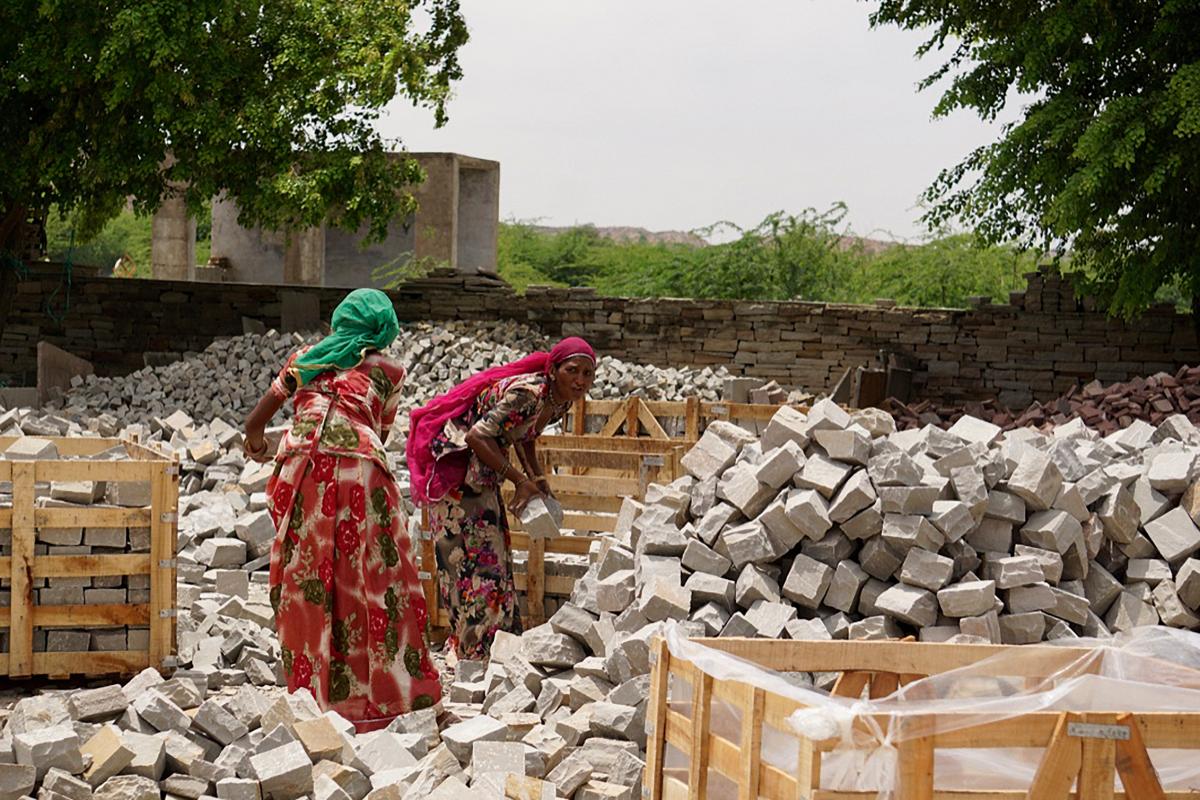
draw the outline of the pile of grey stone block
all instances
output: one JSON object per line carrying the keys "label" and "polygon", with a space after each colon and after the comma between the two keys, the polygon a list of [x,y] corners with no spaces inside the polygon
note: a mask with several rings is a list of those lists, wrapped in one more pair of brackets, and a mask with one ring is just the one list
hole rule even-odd
{"label": "pile of grey stone block", "polygon": [[682,463],[689,474],[667,486],[651,487],[644,504],[626,500],[615,544],[585,583],[595,585],[593,611],[699,623],[708,635],[864,639],[915,635],[923,641],[979,641],[1016,644],[1082,636],[1103,637],[1141,625],[1200,627],[1200,528],[1200,432],[1181,414],[1155,427],[1143,422],[1102,438],[1076,419],[1047,434],[1024,428],[1004,433],[986,421],[965,416],[947,431],[933,426],[896,433],[891,416],[876,410],[849,412],[823,399],[806,415],[787,407],[780,409],[759,438],[728,422],[713,422]]}

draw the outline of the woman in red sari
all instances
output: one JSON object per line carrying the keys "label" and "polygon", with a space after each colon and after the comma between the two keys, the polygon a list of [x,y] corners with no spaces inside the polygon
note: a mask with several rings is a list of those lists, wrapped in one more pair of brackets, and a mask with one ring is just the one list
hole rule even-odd
{"label": "woman in red sari", "polygon": [[400,328],[390,298],[376,290],[359,289],[349,294],[333,313],[331,334],[313,347],[294,352],[246,421],[246,455],[263,462],[268,459],[263,429],[289,396],[294,403],[295,415],[274,456],[275,472],[267,487],[270,513],[278,531],[271,553],[270,593],[289,691],[308,688],[322,709],[334,709],[364,732],[384,727],[398,715],[434,705],[440,698],[439,676],[429,657],[427,611],[418,575],[410,555],[406,513],[383,448],[396,413],[405,370],[380,352],[395,339]]}

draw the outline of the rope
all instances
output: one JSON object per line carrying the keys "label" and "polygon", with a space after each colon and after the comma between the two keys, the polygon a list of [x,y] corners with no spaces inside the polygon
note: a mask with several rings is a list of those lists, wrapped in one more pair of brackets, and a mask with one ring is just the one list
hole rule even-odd
{"label": "rope", "polygon": [[[56,324],[61,325],[70,309],[70,300],[73,276],[73,266],[74,228],[72,227],[70,234],[69,245],[64,267],[63,280],[46,299],[44,306],[44,311]],[[54,305],[55,299],[65,285],[65,291],[61,308],[57,310]]]}

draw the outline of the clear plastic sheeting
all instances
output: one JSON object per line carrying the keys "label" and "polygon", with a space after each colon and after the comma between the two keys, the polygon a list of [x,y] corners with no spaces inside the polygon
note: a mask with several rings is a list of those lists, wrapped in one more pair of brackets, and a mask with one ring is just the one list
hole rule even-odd
{"label": "clear plastic sheeting", "polygon": [[[898,746],[907,739],[927,737],[1042,712],[1171,712],[1200,712],[1200,634],[1162,627],[1140,628],[1107,640],[1073,639],[1031,647],[1014,647],[964,667],[916,680],[887,697],[871,700],[840,697],[798,685],[784,675],[690,640],[677,628],[667,627],[665,637],[672,656],[689,661],[714,679],[740,681],[806,706],[787,718],[792,731],[763,737],[761,760],[795,775],[800,737],[837,744],[821,758],[821,789],[878,793],[882,799],[892,795],[897,778]],[[935,790],[1028,790],[1044,753],[1044,748],[1010,748],[946,749],[935,750]],[[1151,749],[1149,755],[1164,789],[1172,791],[1200,790],[1200,751]],[[741,711],[719,700],[713,702],[711,731],[735,739]],[[687,683],[673,681],[672,709],[686,714]]]}

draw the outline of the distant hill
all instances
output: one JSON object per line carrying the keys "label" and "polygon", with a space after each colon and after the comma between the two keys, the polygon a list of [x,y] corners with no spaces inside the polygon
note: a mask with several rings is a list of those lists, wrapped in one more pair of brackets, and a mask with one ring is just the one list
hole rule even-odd
{"label": "distant hill", "polygon": [[[611,226],[603,227],[584,224],[576,226],[554,226],[534,225],[529,227],[536,232],[551,235],[560,234],[579,227],[593,228],[601,237],[618,243],[639,242],[643,241],[650,244],[679,244],[697,247],[707,247],[709,243],[694,233],[686,231],[651,231],[645,228],[629,226]],[[853,236],[840,236],[839,247],[846,250],[859,247],[867,254],[875,255],[896,246],[905,246],[899,242]]]}
{"label": "distant hill", "polygon": [[547,226],[535,225],[531,227],[534,231],[551,235],[564,233],[574,228],[583,227],[593,228],[603,238],[620,243],[637,242],[644,241],[651,244],[680,244],[703,248],[708,244],[704,239],[690,232],[678,231],[663,231],[657,232],[638,227],[624,226],[603,227],[591,225],[563,226]]}

